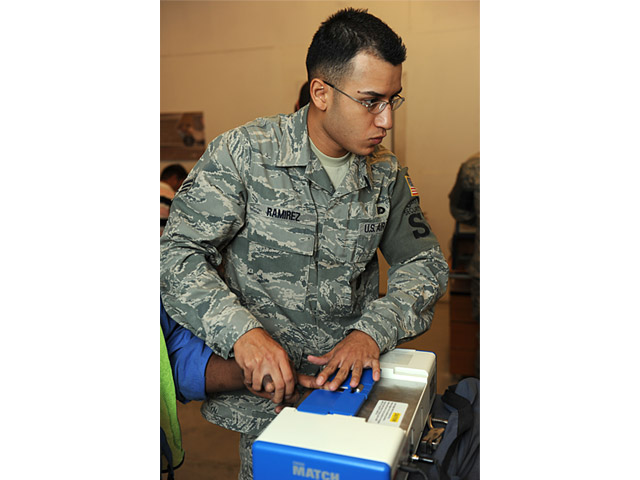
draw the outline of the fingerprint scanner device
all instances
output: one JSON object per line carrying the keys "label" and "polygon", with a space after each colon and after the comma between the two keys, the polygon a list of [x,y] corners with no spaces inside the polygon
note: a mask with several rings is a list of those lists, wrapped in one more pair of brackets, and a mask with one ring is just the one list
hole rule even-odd
{"label": "fingerprint scanner device", "polygon": [[312,390],[297,407],[285,407],[253,443],[253,474],[255,480],[298,480],[302,478],[324,480],[405,480],[409,474],[398,469],[398,465],[410,458],[417,451],[436,393],[436,358],[434,353],[405,349],[397,349],[380,356],[381,378],[377,383],[373,381],[371,368],[364,371],[359,385],[355,389],[349,386],[350,376],[337,391]]}

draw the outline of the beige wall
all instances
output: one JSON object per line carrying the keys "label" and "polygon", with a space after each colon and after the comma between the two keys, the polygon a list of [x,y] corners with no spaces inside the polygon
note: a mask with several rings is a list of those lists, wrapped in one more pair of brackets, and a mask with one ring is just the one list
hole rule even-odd
{"label": "beige wall", "polygon": [[223,132],[258,117],[292,111],[300,87],[306,79],[305,59],[308,46],[319,24],[335,11],[346,6],[365,8],[388,23],[403,39],[409,54],[403,68],[403,93],[408,100],[397,112],[392,144],[387,144],[409,168],[413,180],[421,196],[422,207],[447,256],[454,224],[448,209],[448,194],[453,185],[460,163],[479,150],[479,1],[374,1],[368,2],[316,1],[194,1],[161,1],[161,69],[160,112],[203,111],[207,141]]}

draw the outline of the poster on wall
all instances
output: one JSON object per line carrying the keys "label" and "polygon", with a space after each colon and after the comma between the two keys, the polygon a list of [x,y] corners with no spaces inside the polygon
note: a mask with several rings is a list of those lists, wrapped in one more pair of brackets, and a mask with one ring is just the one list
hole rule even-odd
{"label": "poster on wall", "polygon": [[198,160],[205,150],[205,137],[203,117],[203,112],[184,112],[180,113],[160,113],[160,161],[165,162],[169,161],[173,162],[190,161]]}

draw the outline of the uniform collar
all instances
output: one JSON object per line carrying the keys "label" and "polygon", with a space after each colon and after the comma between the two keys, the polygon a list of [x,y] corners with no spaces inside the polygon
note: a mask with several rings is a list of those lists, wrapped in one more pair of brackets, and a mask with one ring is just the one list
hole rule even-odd
{"label": "uniform collar", "polygon": [[311,148],[309,143],[307,127],[307,121],[308,105],[294,113],[283,117],[281,130],[282,134],[278,156],[276,160],[276,166],[285,167],[306,166],[309,162],[311,158]]}
{"label": "uniform collar", "polygon": [[[294,113],[286,116],[283,120],[282,137],[276,165],[282,167],[293,167],[298,166],[307,167],[307,176],[315,177],[317,168],[320,164],[311,149],[308,135],[307,120],[309,104]],[[369,157],[359,155],[355,155],[351,169],[352,183],[348,190],[355,190],[373,185]],[[323,186],[326,182],[320,181]]]}

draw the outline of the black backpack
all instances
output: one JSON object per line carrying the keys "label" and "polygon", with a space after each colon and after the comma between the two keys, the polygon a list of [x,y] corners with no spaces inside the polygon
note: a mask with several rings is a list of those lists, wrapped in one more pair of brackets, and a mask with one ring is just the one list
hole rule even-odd
{"label": "black backpack", "polygon": [[[413,480],[428,478],[428,480],[478,480],[480,476],[480,401],[479,380],[475,378],[467,378],[454,385],[450,386],[444,394],[436,396],[431,412],[431,418],[423,433],[423,439],[411,465],[401,466],[402,470],[412,472],[408,479]],[[438,421],[446,419],[446,423]]]}

